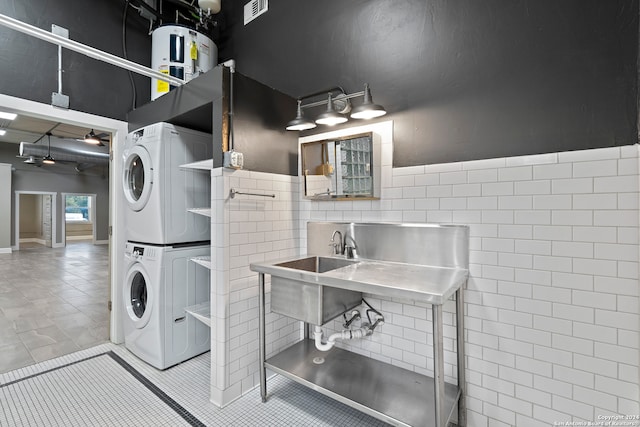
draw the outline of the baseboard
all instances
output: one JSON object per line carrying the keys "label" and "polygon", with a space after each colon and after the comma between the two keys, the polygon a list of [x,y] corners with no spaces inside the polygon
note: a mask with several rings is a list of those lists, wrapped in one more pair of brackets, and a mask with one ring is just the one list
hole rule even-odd
{"label": "baseboard", "polygon": [[0,254],[8,254],[12,253],[12,248],[10,247],[6,248],[0,248]]}
{"label": "baseboard", "polygon": [[97,245],[107,245],[109,244],[109,240],[96,240],[94,244]]}
{"label": "baseboard", "polygon": [[93,236],[91,235],[85,235],[71,236],[67,235],[66,238],[66,240],[93,240]]}
{"label": "baseboard", "polygon": [[20,244],[21,243],[36,243],[44,246],[45,244],[46,246],[46,240],[37,238],[23,238],[19,239]]}

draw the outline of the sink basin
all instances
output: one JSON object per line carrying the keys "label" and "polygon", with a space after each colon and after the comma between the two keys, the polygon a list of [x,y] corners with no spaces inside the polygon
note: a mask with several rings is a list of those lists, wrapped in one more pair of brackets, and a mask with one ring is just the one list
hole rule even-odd
{"label": "sink basin", "polygon": [[302,270],[317,273],[323,273],[356,263],[358,261],[339,258],[335,258],[315,256],[305,258],[278,264],[276,264],[277,266],[299,270]]}
{"label": "sink basin", "polygon": [[[361,304],[362,298],[362,293],[343,289],[324,286],[320,283],[318,284],[282,277],[272,272],[271,277],[271,311],[299,320],[316,325],[322,325]],[[313,256],[274,265],[280,267],[320,274],[357,263],[358,261],[339,258]]]}

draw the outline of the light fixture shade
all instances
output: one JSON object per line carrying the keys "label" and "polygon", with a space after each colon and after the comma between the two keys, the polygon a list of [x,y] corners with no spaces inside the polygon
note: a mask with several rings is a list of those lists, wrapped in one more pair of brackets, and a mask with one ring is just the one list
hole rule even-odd
{"label": "light fixture shade", "polygon": [[55,162],[54,158],[49,155],[43,157],[43,163],[46,164],[50,165],[55,164]]}
{"label": "light fixture shade", "polygon": [[51,134],[52,133],[48,132],[46,134],[48,138],[48,153],[47,155],[43,157],[43,164],[51,165],[56,163],[54,159],[51,155],[50,146],[50,140]]}
{"label": "light fixture shade", "polygon": [[362,104],[354,108],[351,113],[351,118],[358,119],[370,119],[383,116],[386,114],[386,110],[380,105],[374,104],[371,95],[370,89],[368,84],[365,84],[364,95],[364,100]]}
{"label": "light fixture shade", "polygon": [[315,121],[318,124],[326,125],[331,126],[342,123],[346,122],[348,120],[346,116],[335,111],[333,105],[331,93],[329,93],[328,98],[327,107],[327,111],[326,111],[318,116]]}
{"label": "light fixture shade", "polygon": [[84,142],[94,145],[100,145],[102,142],[99,137],[95,134],[93,129],[91,129],[91,131],[87,134],[86,134],[84,138]]}
{"label": "light fixture shade", "polygon": [[293,131],[301,131],[311,129],[316,127],[315,123],[309,120],[305,119],[303,113],[302,114],[301,102],[299,99],[297,102],[297,113],[296,118],[290,121],[287,125],[286,130]]}

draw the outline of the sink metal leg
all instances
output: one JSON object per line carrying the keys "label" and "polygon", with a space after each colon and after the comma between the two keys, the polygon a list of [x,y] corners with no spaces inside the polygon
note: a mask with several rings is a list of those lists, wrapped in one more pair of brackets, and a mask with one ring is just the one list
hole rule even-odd
{"label": "sink metal leg", "polygon": [[442,305],[432,305],[433,346],[434,368],[434,385],[435,407],[435,425],[438,427],[444,427],[447,421],[444,406],[445,387],[444,376],[444,364],[443,333],[443,326]]}
{"label": "sink metal leg", "polygon": [[456,292],[456,318],[457,340],[457,364],[458,386],[460,392],[460,396],[458,402],[458,427],[466,427],[466,376],[465,372],[466,366],[465,362],[464,339],[464,309],[463,284]]}
{"label": "sink metal leg", "polygon": [[260,385],[260,390],[262,402],[266,402],[267,395],[266,380],[266,370],[265,366],[266,356],[266,347],[265,324],[266,309],[265,302],[265,278],[264,273],[259,273],[259,303],[258,307],[259,311],[259,363]]}

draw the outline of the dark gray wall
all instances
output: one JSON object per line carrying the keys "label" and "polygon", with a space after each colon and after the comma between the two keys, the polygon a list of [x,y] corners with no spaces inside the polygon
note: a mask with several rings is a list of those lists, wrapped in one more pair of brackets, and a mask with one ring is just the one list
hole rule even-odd
{"label": "dark gray wall", "polygon": [[[283,126],[295,112],[295,100],[237,72],[232,75],[227,67],[217,67],[128,114],[129,130],[131,131],[155,122],[162,121],[206,132],[212,133],[214,167],[221,167],[223,163],[223,149],[232,144],[228,140],[233,139],[233,149],[244,154],[244,169],[263,172],[294,175],[298,174],[297,157],[297,134],[286,131]],[[233,138],[229,137],[230,99],[231,86],[233,86]]]}
{"label": "dark gray wall", "polygon": [[95,167],[80,173],[75,173],[73,165],[63,165],[59,163],[49,166],[36,167],[31,165],[24,164],[22,159],[17,159],[19,144],[0,143],[0,163],[12,164],[13,168],[11,187],[11,210],[12,214],[11,227],[11,236],[12,245],[16,244],[14,237],[15,224],[14,219],[15,205],[15,191],[26,191],[57,192],[57,218],[56,229],[57,243],[61,242],[63,214],[62,199],[61,193],[75,193],[96,194],[96,239],[100,241],[108,241],[109,211],[109,172],[108,167]]}
{"label": "dark gray wall", "polygon": [[[244,2],[224,1],[221,18],[220,60],[235,58],[239,72],[284,93],[296,97],[339,84],[350,92],[361,90],[363,82],[370,82],[375,100],[386,107],[395,123],[395,166],[402,166],[632,144],[637,141],[637,100],[638,0],[328,0],[322,1],[281,0],[269,2],[269,11],[245,27],[242,22]],[[0,0],[0,12],[48,30],[52,22],[70,29],[71,38],[121,56],[121,23],[124,0]],[[0,89],[2,93],[47,103],[56,89],[57,47],[0,27]],[[65,92],[71,96],[71,108],[123,120],[131,107],[131,92],[127,71],[69,52],[65,52]],[[130,10],[128,31],[130,59],[147,65],[150,59],[150,44],[145,21]],[[149,99],[149,79],[137,76],[140,105]]]}
{"label": "dark gray wall", "polygon": [[223,7],[228,27],[220,44],[220,60],[235,58],[239,72],[295,97],[340,84],[349,92],[360,91],[364,82],[371,84],[375,101],[384,105],[394,121],[394,165],[404,166],[632,144],[637,140],[637,94],[638,0],[404,0],[331,0],[321,1],[280,0],[269,3],[269,11],[246,26],[242,22],[243,2],[224,2]]}
{"label": "dark gray wall", "polygon": [[[122,57],[122,22],[125,0],[0,0],[0,13],[27,23],[47,31],[51,31],[51,23],[68,29],[71,39],[118,56]],[[44,103],[50,105],[52,92],[58,92],[57,68],[58,64],[57,46],[0,26],[0,93]],[[71,109],[116,119],[124,120],[128,111],[132,109],[133,93],[127,71],[65,49],[63,53],[63,93],[69,96]],[[151,57],[151,38],[147,34],[148,21],[142,20],[135,10],[128,9],[127,46],[129,60],[149,66]],[[135,75],[139,106],[150,99],[150,79]]]}

